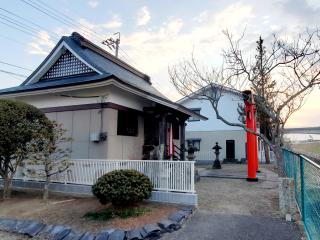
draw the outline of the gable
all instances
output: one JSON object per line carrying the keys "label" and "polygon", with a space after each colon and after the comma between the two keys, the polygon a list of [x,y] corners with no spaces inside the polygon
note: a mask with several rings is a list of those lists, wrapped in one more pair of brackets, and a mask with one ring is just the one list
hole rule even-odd
{"label": "gable", "polygon": [[96,72],[85,64],[75,56],[67,49],[66,48],[64,52],[45,74],[40,78],[40,82],[42,80],[49,80],[59,78],[70,77],[82,75],[95,74]]}
{"label": "gable", "polygon": [[68,38],[63,37],[56,46],[50,53],[46,58],[34,72],[20,85],[30,85],[41,81],[41,82],[50,80],[65,79],[84,76],[94,76],[103,74],[102,71],[97,69],[95,65],[88,61],[83,55],[81,51],[81,47],[77,45],[71,41],[68,41]]}

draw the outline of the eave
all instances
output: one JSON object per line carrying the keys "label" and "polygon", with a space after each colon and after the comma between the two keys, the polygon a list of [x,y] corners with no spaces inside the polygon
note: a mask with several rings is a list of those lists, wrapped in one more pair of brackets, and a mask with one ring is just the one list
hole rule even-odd
{"label": "eave", "polygon": [[194,118],[202,120],[208,120],[208,118],[199,114],[195,113],[187,108],[179,104],[170,101],[170,100],[162,98],[153,94],[144,91],[125,82],[113,75],[110,76],[98,78],[96,80],[88,82],[79,82],[75,84],[72,83],[61,86],[51,87],[47,87],[40,89],[32,89],[24,91],[8,93],[9,94],[0,93],[0,98],[13,98],[45,94],[70,91],[86,89],[111,85],[115,86],[121,89],[139,96],[146,99],[168,107],[176,110]]}

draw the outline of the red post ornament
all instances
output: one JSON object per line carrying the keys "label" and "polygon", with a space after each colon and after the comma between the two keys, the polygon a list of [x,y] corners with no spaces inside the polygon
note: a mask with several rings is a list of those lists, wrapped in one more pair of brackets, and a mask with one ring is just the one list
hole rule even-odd
{"label": "red post ornament", "polygon": [[[258,181],[256,174],[258,168],[257,149],[257,140],[256,135],[249,132],[247,132],[247,160],[248,170],[247,181]],[[243,91],[244,102],[245,104],[246,124],[247,128],[255,132],[256,128],[255,109],[253,96],[250,90],[245,90],[247,91]]]}

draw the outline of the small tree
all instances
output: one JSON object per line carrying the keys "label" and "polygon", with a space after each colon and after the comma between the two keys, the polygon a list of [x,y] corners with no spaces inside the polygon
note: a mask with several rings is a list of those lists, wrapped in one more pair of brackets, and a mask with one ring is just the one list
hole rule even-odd
{"label": "small tree", "polygon": [[[49,196],[49,186],[53,177],[64,172],[69,168],[71,164],[69,160],[70,158],[71,149],[65,146],[73,140],[70,138],[65,136],[67,131],[63,129],[61,124],[57,124],[54,120],[52,123],[53,127],[53,137],[49,139],[44,135],[36,139],[33,139],[28,145],[28,154],[27,156],[28,160],[26,166],[27,174],[35,177],[45,179],[45,182],[43,192],[43,200],[47,200]],[[37,128],[41,128],[40,124]]]}
{"label": "small tree", "polygon": [[20,166],[26,157],[27,153],[26,149],[28,143],[39,136],[39,132],[33,130],[40,124],[44,127],[41,130],[43,136],[50,138],[52,131],[52,125],[43,112],[28,104],[12,100],[0,99],[0,171],[0,175],[4,182],[3,193],[3,199],[9,198],[11,193],[11,183],[18,166]]}

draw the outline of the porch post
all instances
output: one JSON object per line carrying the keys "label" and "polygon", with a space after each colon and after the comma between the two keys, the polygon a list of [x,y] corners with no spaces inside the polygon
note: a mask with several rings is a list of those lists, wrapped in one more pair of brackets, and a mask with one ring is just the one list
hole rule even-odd
{"label": "porch post", "polygon": [[185,125],[186,127],[185,121],[180,121],[180,158],[183,162],[185,159]]}
{"label": "porch post", "polygon": [[164,115],[162,115],[159,124],[159,137],[160,155],[160,160],[164,160],[165,158],[165,149],[167,134],[166,120],[166,116]]}

